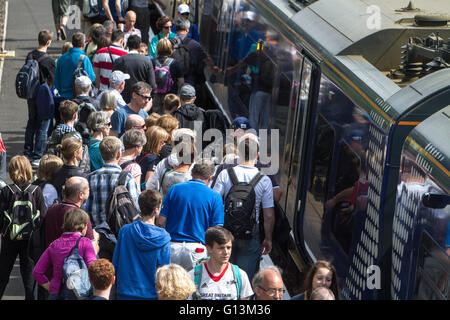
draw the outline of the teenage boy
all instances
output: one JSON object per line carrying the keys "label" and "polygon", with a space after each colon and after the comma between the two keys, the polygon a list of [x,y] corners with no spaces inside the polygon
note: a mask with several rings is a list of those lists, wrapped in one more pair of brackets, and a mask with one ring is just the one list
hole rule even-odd
{"label": "teenage boy", "polygon": [[115,281],[115,270],[113,264],[109,260],[105,259],[98,259],[91,263],[88,269],[89,279],[94,291],[93,296],[87,300],[109,300],[111,289]]}

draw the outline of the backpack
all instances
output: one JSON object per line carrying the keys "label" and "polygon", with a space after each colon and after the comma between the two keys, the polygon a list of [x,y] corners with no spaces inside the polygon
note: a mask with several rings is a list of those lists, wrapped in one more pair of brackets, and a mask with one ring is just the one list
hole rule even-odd
{"label": "backpack", "polygon": [[87,145],[89,140],[90,135],[90,131],[87,126],[87,120],[89,116],[93,113],[97,111],[93,104],[89,102],[85,101],[82,101],[79,103],[74,99],[75,102],[79,104],[78,113],[78,119],[75,125],[74,126],[75,130],[79,132],[82,137],[84,146],[85,145]]}
{"label": "backpack", "polygon": [[167,58],[162,65],[158,59],[153,59],[156,87],[156,93],[164,94],[169,93],[172,88],[173,84],[173,80],[170,71],[170,66],[174,60],[173,58]]}
{"label": "backpack", "polygon": [[62,269],[62,276],[59,294],[60,297],[64,299],[73,300],[83,299],[89,297],[93,292],[89,279],[88,269],[82,257],[79,252],[79,243],[82,237],[78,237],[76,244],[70,251],[68,256],[64,259],[64,263]]}
{"label": "backpack", "polygon": [[44,55],[37,60],[33,59],[28,59],[24,65],[20,69],[16,77],[15,85],[16,89],[16,93],[19,98],[28,99],[34,99],[40,86],[39,62],[48,55]]}
{"label": "backpack", "polygon": [[28,240],[33,230],[37,229],[40,225],[40,211],[36,208],[36,204],[34,198],[34,192],[37,190],[38,186],[30,184],[23,191],[15,184],[5,186],[11,191],[14,196],[14,201],[10,203],[8,210],[4,211],[3,220],[4,234],[9,233],[11,240]]}
{"label": "backpack", "polygon": [[[238,300],[240,297],[241,289],[242,285],[241,274],[238,266],[230,263],[232,270],[236,287]],[[202,266],[203,265],[199,264],[194,267],[194,283],[198,291],[199,288],[200,290],[202,271]],[[195,291],[192,295],[192,299],[195,300],[200,300],[200,296]]]}
{"label": "backpack", "polygon": [[98,16],[99,15],[101,10],[99,0],[83,0],[82,5],[82,12],[84,17],[90,19],[88,18],[93,18]]}
{"label": "backpack", "polygon": [[40,226],[32,230],[28,243],[27,252],[29,259],[31,259],[34,264],[36,264],[46,249],[46,240],[45,221],[45,217],[41,222]]}
{"label": "backpack", "polygon": [[187,47],[187,45],[192,39],[188,38],[190,37],[185,37],[185,38],[182,42],[180,38],[176,37],[175,37],[171,39],[170,40],[172,44],[173,48],[172,58],[178,61],[182,67],[183,73],[185,77],[190,73],[190,62],[191,60],[189,51]]}
{"label": "backpack", "polygon": [[84,59],[86,56],[85,54],[81,54],[79,59],[78,64],[72,76],[72,81],[73,95],[76,96],[75,89],[75,80],[80,77],[82,76],[86,76],[89,77],[89,75],[85,69],[84,68],[83,63]]}
{"label": "backpack", "polygon": [[65,139],[74,137],[78,132],[76,131],[67,132],[62,135],[58,134],[55,129],[51,135],[47,143],[45,154],[50,154],[55,155],[61,158],[62,158],[62,155],[60,147],[59,147]]}
{"label": "backpack", "polygon": [[119,176],[118,181],[112,193],[108,197],[106,204],[106,221],[110,228],[112,232],[117,238],[120,229],[125,225],[133,222],[138,220],[140,216],[140,212],[136,207],[125,185],[128,174],[128,171],[122,171]]}
{"label": "backpack", "polygon": [[254,188],[263,176],[259,171],[249,183],[245,182],[239,182],[233,168],[228,168],[227,171],[233,185],[225,198],[224,205],[224,227],[230,231],[236,239],[250,239],[254,234],[257,223],[256,218],[255,204],[256,196]]}

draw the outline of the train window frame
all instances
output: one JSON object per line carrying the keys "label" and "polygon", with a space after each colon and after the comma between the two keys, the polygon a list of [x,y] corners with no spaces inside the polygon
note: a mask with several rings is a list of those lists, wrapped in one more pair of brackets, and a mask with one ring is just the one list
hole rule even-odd
{"label": "train window frame", "polygon": [[[439,300],[447,300],[450,298],[449,294],[450,286],[450,257],[438,244],[427,231],[424,231],[420,242],[418,255],[417,259],[416,274],[413,296],[415,300],[420,299],[419,293],[420,295],[421,286],[423,283],[433,296]],[[433,280],[433,278],[428,271],[431,267],[425,268],[426,253],[430,257],[435,259],[439,264],[442,267],[440,271],[444,271],[443,276],[446,272],[446,291],[442,292]]]}

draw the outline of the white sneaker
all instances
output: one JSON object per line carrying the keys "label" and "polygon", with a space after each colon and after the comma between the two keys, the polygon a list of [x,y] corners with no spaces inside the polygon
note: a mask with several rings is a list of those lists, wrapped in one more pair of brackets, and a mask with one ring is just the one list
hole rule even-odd
{"label": "white sneaker", "polygon": [[33,160],[31,163],[32,167],[39,167],[40,159],[35,159],[37,160]]}

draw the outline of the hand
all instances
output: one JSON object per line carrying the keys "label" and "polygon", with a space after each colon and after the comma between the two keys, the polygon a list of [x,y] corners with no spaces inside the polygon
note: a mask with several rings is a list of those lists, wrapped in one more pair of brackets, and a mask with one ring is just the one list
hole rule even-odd
{"label": "hand", "polygon": [[221,72],[220,68],[218,66],[214,66],[213,68],[212,66],[212,73],[215,75]]}
{"label": "hand", "polygon": [[270,253],[272,249],[272,240],[270,240],[264,239],[264,240],[261,245],[262,249],[262,255],[265,255]]}
{"label": "hand", "polygon": [[49,291],[49,288],[50,282],[48,282],[42,285],[42,287],[48,291]]}

